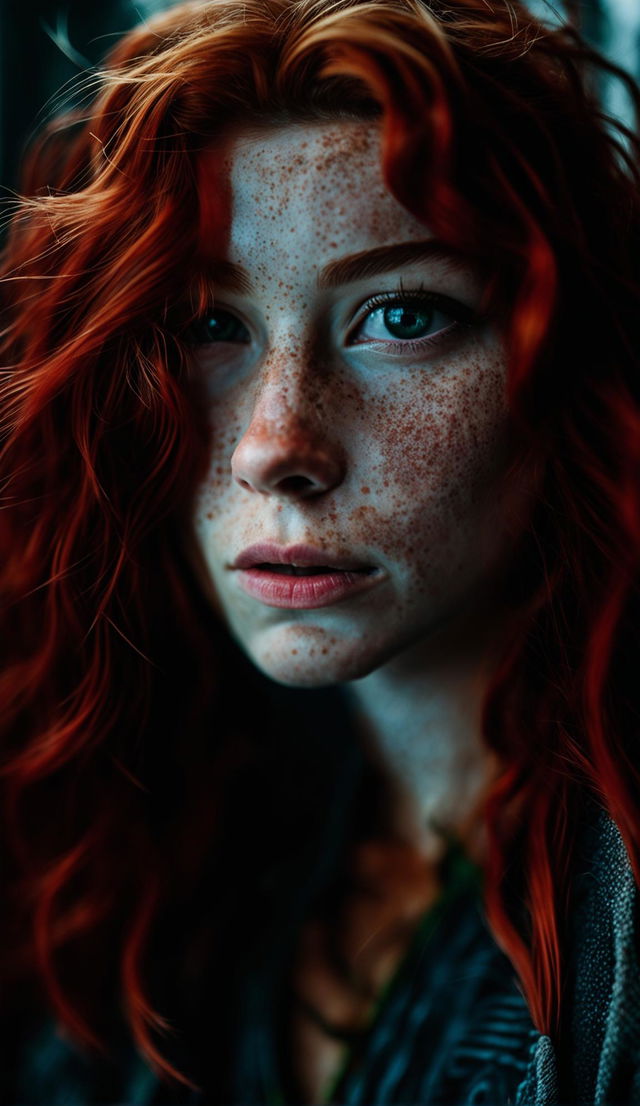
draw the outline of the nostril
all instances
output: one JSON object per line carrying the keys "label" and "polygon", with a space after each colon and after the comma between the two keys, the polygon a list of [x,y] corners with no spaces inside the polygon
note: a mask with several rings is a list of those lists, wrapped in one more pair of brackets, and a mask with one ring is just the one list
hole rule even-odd
{"label": "nostril", "polygon": [[246,491],[292,498],[307,498],[320,495],[341,481],[343,470],[339,449],[329,452],[324,437],[317,429],[306,431],[304,436],[296,426],[296,434],[274,433],[270,427],[252,424],[236,447],[231,459],[231,469],[234,482]]}
{"label": "nostril", "polygon": [[299,495],[311,490],[316,486],[314,481],[307,477],[299,475],[294,475],[278,480],[277,489],[286,494]]}

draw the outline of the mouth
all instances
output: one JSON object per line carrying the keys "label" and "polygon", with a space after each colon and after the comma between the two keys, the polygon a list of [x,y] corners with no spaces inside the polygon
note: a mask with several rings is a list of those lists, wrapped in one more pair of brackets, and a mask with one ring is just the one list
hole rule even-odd
{"label": "mouth", "polygon": [[382,579],[384,575],[378,567],[348,558],[330,555],[323,551],[304,545],[286,547],[271,543],[260,543],[243,551],[231,566],[236,572],[239,585],[245,593],[271,607],[294,609],[313,609],[334,604],[356,596]]}
{"label": "mouth", "polygon": [[342,572],[357,573],[370,575],[379,571],[373,567],[366,567],[354,569],[348,569],[323,565],[305,567],[293,564],[265,563],[254,564],[253,569],[281,575],[302,577],[317,576]]}

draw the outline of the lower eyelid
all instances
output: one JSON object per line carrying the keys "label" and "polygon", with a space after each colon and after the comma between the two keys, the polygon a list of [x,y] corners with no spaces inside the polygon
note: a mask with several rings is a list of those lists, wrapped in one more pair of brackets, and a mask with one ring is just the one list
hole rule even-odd
{"label": "lower eyelid", "polygon": [[366,339],[354,340],[350,345],[357,346],[366,346],[373,351],[403,353],[423,351],[429,348],[433,348],[439,345],[455,333],[469,330],[470,327],[454,319],[449,325],[430,335],[417,339]]}

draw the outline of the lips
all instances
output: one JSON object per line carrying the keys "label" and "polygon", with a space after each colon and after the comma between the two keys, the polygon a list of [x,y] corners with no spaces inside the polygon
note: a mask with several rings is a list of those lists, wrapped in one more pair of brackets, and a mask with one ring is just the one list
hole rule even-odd
{"label": "lips", "polygon": [[334,570],[345,572],[375,572],[374,566],[364,564],[348,557],[337,557],[307,545],[282,546],[275,543],[267,542],[253,545],[244,550],[233,563],[232,567],[236,569],[267,568],[277,571],[281,566],[294,572],[298,569],[303,570],[299,575],[333,571]]}
{"label": "lips", "polygon": [[368,589],[383,575],[376,567],[333,555],[306,545],[282,546],[272,543],[259,543],[244,550],[231,567],[236,570],[240,587],[250,596],[271,607],[295,609],[313,609],[334,604]]}

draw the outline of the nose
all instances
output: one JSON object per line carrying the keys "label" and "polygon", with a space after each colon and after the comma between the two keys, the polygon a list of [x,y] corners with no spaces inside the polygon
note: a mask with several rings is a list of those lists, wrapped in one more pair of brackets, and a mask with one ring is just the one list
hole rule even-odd
{"label": "nose", "polygon": [[322,414],[322,408],[309,393],[303,380],[291,373],[266,372],[259,386],[249,423],[232,456],[231,465],[234,480],[247,491],[290,499],[311,498],[323,494],[341,483],[344,477],[344,454]]}

